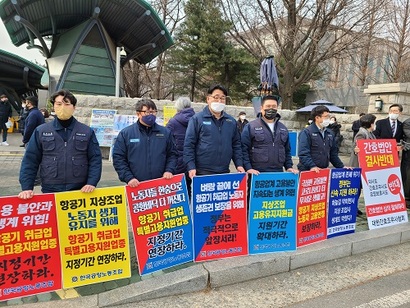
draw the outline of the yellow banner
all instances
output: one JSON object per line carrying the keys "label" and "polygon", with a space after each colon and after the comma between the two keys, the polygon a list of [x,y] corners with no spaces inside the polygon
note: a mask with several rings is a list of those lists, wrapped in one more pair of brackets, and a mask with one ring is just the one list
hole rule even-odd
{"label": "yellow banner", "polygon": [[118,279],[131,277],[131,266],[126,205],[126,199],[124,186],[97,189],[91,193],[81,193],[80,191],[57,193],[55,195],[59,229],[60,246],[63,275],[63,288],[69,288]]}
{"label": "yellow banner", "polygon": [[177,112],[175,107],[173,106],[165,106],[163,107],[164,117],[164,124],[162,125],[166,126],[168,122],[176,113]]}

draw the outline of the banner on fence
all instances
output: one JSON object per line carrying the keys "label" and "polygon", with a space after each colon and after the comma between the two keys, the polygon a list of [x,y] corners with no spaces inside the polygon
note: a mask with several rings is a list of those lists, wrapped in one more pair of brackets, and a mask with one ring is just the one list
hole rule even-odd
{"label": "banner on fence", "polygon": [[99,143],[99,146],[104,147],[110,147],[116,134],[114,131],[114,117],[117,111],[116,110],[102,109],[92,109],[90,124],[90,126],[94,131],[97,139]]}

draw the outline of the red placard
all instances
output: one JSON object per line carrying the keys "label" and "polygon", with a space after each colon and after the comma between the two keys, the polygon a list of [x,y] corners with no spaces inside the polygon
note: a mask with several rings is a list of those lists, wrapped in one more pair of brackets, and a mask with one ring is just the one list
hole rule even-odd
{"label": "red placard", "polygon": [[300,173],[298,193],[297,218],[297,246],[299,247],[327,239],[327,210],[329,177],[330,169],[323,169],[318,172],[312,171],[306,171]]}
{"label": "red placard", "polygon": [[54,194],[45,194],[36,196],[28,200],[22,200],[16,197],[0,197],[0,301],[61,289],[61,270],[58,234],[56,214]]}
{"label": "red placard", "polygon": [[142,182],[135,188],[126,186],[127,199],[134,237],[140,275],[143,275],[191,261],[193,260],[192,245],[192,222],[189,207],[189,203],[184,174],[179,174],[170,179],[165,179],[161,178]]}

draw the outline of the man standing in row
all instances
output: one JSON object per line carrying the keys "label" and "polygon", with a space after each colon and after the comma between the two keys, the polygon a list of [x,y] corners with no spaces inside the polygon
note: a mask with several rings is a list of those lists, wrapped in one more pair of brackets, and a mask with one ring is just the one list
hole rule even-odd
{"label": "man standing in row", "polygon": [[387,118],[376,121],[376,128],[373,134],[379,139],[395,139],[398,144],[403,138],[403,126],[402,122],[398,120],[398,118],[403,110],[402,105],[398,104],[392,104],[389,108],[389,113]]}
{"label": "man standing in row", "polygon": [[132,187],[137,187],[141,181],[156,179],[162,177],[166,179],[172,178],[177,164],[177,151],[175,146],[174,139],[169,129],[159,125],[156,122],[157,107],[153,101],[149,99],[142,99],[136,103],[136,113],[138,117],[138,121],[134,124],[122,129],[118,135],[113,150],[113,165],[121,181]]}
{"label": "man standing in row", "polygon": [[7,122],[11,119],[12,115],[12,109],[7,97],[7,95],[3,94],[1,95],[0,96],[0,131],[2,131],[2,142],[0,142],[0,145],[6,146],[10,146],[7,142],[7,137],[8,129],[6,125]]}
{"label": "man standing in row", "polygon": [[40,126],[40,125],[45,123],[45,120],[43,114],[39,111],[38,106],[38,101],[37,97],[33,96],[28,96],[25,101],[27,110],[28,110],[27,114],[24,121],[23,144],[26,146],[30,139],[36,127]]}
{"label": "man standing in row", "polygon": [[338,147],[333,133],[329,130],[327,128],[330,123],[330,118],[329,109],[325,106],[321,105],[312,109],[311,116],[314,122],[306,128],[299,134],[298,141],[298,150],[299,162],[298,167],[299,171],[306,171],[311,170],[317,172],[321,169],[328,168],[330,162],[335,168],[341,168],[345,167],[338,155]]}
{"label": "man standing in row", "polygon": [[90,127],[77,121],[73,116],[77,104],[77,100],[73,94],[66,90],[60,90],[52,95],[50,99],[53,104],[57,118],[46,124],[41,125],[35,129],[26,148],[26,151],[21,164],[19,180],[23,191],[19,193],[18,197],[22,199],[29,199],[33,197],[33,190],[36,177],[39,167],[43,193],[61,192],[65,191],[80,190],[86,193],[94,191],[95,188],[101,177],[102,169],[102,157],[98,142],[94,132]]}
{"label": "man standing in row", "polygon": [[277,112],[279,103],[277,97],[273,96],[265,96],[262,100],[261,113],[258,114],[258,118],[250,122],[244,129],[241,136],[243,151],[244,167],[249,174],[257,175],[261,172],[283,172],[284,170],[295,173],[299,173],[297,169],[293,169],[293,164],[289,139],[289,133],[284,124],[280,122],[280,116]]}
{"label": "man standing in row", "polygon": [[241,142],[235,118],[227,114],[224,110],[227,98],[227,90],[221,85],[214,85],[209,88],[206,100],[208,105],[203,110],[192,117],[188,125],[184,145],[184,162],[186,163],[190,178],[192,178],[197,175],[204,175],[228,173],[231,160],[233,161],[238,172],[244,172]]}

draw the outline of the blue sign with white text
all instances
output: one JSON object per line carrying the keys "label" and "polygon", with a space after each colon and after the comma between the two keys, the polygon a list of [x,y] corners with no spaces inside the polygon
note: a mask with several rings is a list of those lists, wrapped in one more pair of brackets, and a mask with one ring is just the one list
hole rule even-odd
{"label": "blue sign with white text", "polygon": [[355,168],[351,170],[347,169],[331,169],[330,178],[329,204],[328,217],[328,238],[334,237],[355,232],[356,220],[358,205],[358,201],[360,194],[361,168]]}
{"label": "blue sign with white text", "polygon": [[248,238],[249,238],[249,254],[255,254],[296,250],[296,212],[298,179],[298,175],[287,172],[279,172],[275,173],[262,173],[256,176],[252,176],[250,195]]}

